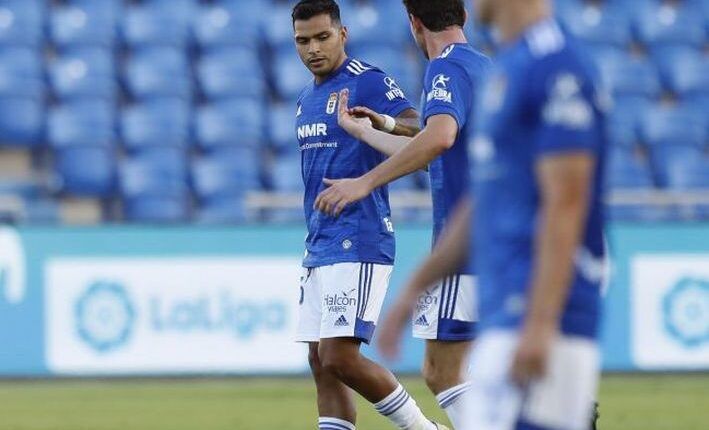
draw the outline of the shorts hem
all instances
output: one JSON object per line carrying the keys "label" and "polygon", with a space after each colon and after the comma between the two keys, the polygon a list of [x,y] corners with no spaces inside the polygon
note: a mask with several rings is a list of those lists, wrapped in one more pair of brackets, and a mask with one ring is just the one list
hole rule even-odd
{"label": "shorts hem", "polygon": [[371,341],[371,336],[370,338],[359,336],[357,336],[353,334],[339,334],[334,333],[330,334],[321,334],[320,339],[346,338],[359,340],[368,345]]}

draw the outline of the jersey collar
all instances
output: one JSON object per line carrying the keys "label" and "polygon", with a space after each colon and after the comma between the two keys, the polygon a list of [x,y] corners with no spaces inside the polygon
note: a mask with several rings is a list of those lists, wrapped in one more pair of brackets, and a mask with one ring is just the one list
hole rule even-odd
{"label": "jersey collar", "polygon": [[317,83],[313,81],[315,89],[316,88],[318,88],[327,83],[338,75],[343,72],[350,63],[352,59],[350,57],[346,57],[346,58],[342,65],[340,66],[336,69],[321,82]]}

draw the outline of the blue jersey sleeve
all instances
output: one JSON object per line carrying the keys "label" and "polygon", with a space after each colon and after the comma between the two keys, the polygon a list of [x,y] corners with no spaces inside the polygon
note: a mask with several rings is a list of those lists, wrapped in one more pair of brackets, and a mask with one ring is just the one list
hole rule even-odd
{"label": "blue jersey sleeve", "polygon": [[437,59],[429,64],[424,83],[425,95],[422,116],[424,124],[431,116],[445,114],[452,116],[456,121],[460,130],[465,125],[468,118],[472,96],[469,78],[460,67],[445,59]]}
{"label": "blue jersey sleeve", "polygon": [[396,117],[406,110],[414,108],[407,98],[402,90],[394,79],[377,69],[364,73],[360,78],[358,93],[358,104],[366,107],[378,113]]}
{"label": "blue jersey sleeve", "polygon": [[538,155],[571,151],[582,151],[595,152],[599,144],[596,108],[596,94],[595,87],[588,73],[574,61],[565,60],[563,55],[554,56],[539,64],[539,68],[533,73],[531,101],[538,124],[535,136],[535,150]]}

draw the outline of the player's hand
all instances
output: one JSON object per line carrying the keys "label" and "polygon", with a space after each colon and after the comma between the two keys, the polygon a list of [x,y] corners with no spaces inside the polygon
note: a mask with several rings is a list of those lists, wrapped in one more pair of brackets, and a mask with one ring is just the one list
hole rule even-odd
{"label": "player's hand", "polygon": [[537,322],[527,321],[522,331],[514,358],[511,371],[511,378],[520,386],[524,387],[534,380],[539,379],[545,376],[549,362],[552,346],[557,336],[558,332],[557,325],[553,322]]}
{"label": "player's hand", "polygon": [[344,89],[339,93],[338,108],[338,125],[350,135],[360,140],[365,129],[372,126],[371,120],[367,117],[355,116],[348,107],[349,99],[349,89]]}
{"label": "player's hand", "polygon": [[314,203],[314,208],[324,213],[334,216],[338,216],[347,206],[364,198],[372,191],[362,178],[352,179],[344,179],[334,180],[325,178],[323,182],[328,187],[319,194]]}
{"label": "player's hand", "polygon": [[388,360],[393,360],[397,359],[400,353],[400,348],[404,330],[412,315],[412,305],[409,301],[402,298],[392,307],[377,329],[377,346],[382,356]]}
{"label": "player's hand", "polygon": [[378,130],[384,130],[386,122],[384,116],[366,107],[360,106],[349,109],[349,113],[355,118],[368,119],[370,122],[372,127]]}

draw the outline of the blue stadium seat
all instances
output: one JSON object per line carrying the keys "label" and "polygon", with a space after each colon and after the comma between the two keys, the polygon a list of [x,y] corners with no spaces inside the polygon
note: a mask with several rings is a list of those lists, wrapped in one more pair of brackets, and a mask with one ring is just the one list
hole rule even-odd
{"label": "blue stadium seat", "polygon": [[120,181],[123,204],[124,215],[127,220],[135,222],[158,223],[171,223],[188,221],[189,215],[189,191],[187,183],[187,159],[183,150],[168,148],[162,148],[144,152],[124,162],[120,170]]}
{"label": "blue stadium seat", "polygon": [[67,51],[53,61],[50,67],[50,78],[54,94],[61,99],[69,99],[85,97],[103,97],[111,100],[115,98],[117,89],[114,60],[112,51],[101,48],[81,48]]}
{"label": "blue stadium seat", "polygon": [[301,169],[301,158],[297,155],[288,155],[275,158],[271,171],[271,180],[274,190],[280,192],[302,192],[304,188]]}
{"label": "blue stadium seat", "polygon": [[661,90],[659,73],[653,64],[645,58],[636,58],[628,56],[623,56],[618,58],[609,58],[600,65],[600,69],[603,80],[606,85],[612,92],[616,96],[640,96],[652,98],[658,96]]}
{"label": "blue stadium seat", "polygon": [[613,108],[609,115],[608,128],[610,140],[613,145],[618,146],[632,147],[639,140],[642,123],[648,110],[652,107],[652,102],[644,97],[620,97],[615,100],[613,104]]}
{"label": "blue stadium seat", "polygon": [[0,45],[36,47],[42,43],[43,33],[43,25],[46,9],[43,0],[5,0],[0,5]]}
{"label": "blue stadium seat", "polygon": [[198,143],[205,149],[209,149],[227,146],[256,146],[264,142],[264,112],[263,107],[259,101],[247,99],[234,99],[206,105],[198,109],[196,117],[195,132]]}
{"label": "blue stadium seat", "polygon": [[196,195],[202,203],[225,199],[228,200],[234,197],[242,197],[248,191],[260,189],[260,164],[258,151],[252,148],[228,148],[230,149],[216,151],[196,161],[192,167],[192,176]]}
{"label": "blue stadium seat", "polygon": [[111,145],[116,141],[115,118],[115,109],[112,103],[100,99],[94,100],[87,99],[59,105],[50,111],[48,125],[48,139],[50,144],[56,147],[61,147],[77,145]]}
{"label": "blue stadium seat", "polygon": [[709,189],[709,158],[701,148],[697,146],[686,144],[678,144],[676,145],[659,145],[651,148],[651,155],[654,167],[656,171],[658,180],[660,185],[672,189],[683,190],[695,188],[704,189]]}
{"label": "blue stadium seat", "polygon": [[221,2],[216,4],[203,6],[200,10],[195,25],[195,36],[199,45],[203,47],[234,46],[241,46],[255,49],[260,45],[261,25],[261,19],[264,15],[265,5],[260,1],[244,1],[242,2]]}
{"label": "blue stadium seat", "polygon": [[190,138],[190,105],[181,98],[169,98],[167,99],[152,99],[129,107],[122,113],[122,134],[124,143],[129,150],[138,150],[154,146],[187,146]]}
{"label": "blue stadium seat", "polygon": [[294,104],[286,103],[271,105],[268,110],[270,117],[269,122],[270,142],[278,152],[287,152],[296,153],[298,150],[298,143],[295,132],[296,108]]}
{"label": "blue stadium seat", "polygon": [[240,47],[238,48],[225,48],[207,52],[202,58],[198,67],[198,76],[202,90],[206,97],[213,100],[217,99],[235,97],[250,97],[263,99],[266,89],[265,71],[261,65],[257,50]]}
{"label": "blue stadium seat", "polygon": [[405,10],[401,2],[383,0],[374,2],[358,2],[349,7],[344,7],[342,13],[343,22],[348,27],[350,41],[354,44],[366,44],[376,46],[385,45],[402,50],[411,41],[410,32]]}
{"label": "blue stadium seat", "polygon": [[44,95],[44,82],[42,72],[42,60],[38,51],[26,48],[8,47],[4,47],[0,49],[0,97],[17,97],[42,98]]}
{"label": "blue stadium seat", "polygon": [[312,81],[312,75],[295,52],[293,46],[288,46],[277,49],[272,65],[275,78],[275,85],[278,95],[285,100],[291,100],[295,99],[305,86]]}
{"label": "blue stadium seat", "polygon": [[700,51],[690,48],[685,47],[669,50],[663,50],[661,55],[656,58],[665,85],[668,89],[682,98],[686,99],[704,95],[709,95],[709,58]]}
{"label": "blue stadium seat", "polygon": [[53,8],[51,19],[51,39],[54,44],[61,47],[70,46],[98,46],[108,48],[112,47],[116,38],[118,28],[119,16],[115,3],[103,1],[88,1],[84,0]]}
{"label": "blue stadium seat", "polygon": [[164,97],[173,97],[191,98],[192,92],[189,65],[185,52],[179,49],[164,47],[146,47],[134,51],[127,63],[124,77],[129,91],[135,98]]}
{"label": "blue stadium seat", "polygon": [[413,175],[407,175],[400,178],[389,184],[389,191],[394,193],[401,192],[417,191],[418,189],[415,176]]}
{"label": "blue stadium seat", "polygon": [[612,189],[650,189],[654,188],[652,172],[646,159],[636,154],[632,148],[620,147],[614,147],[610,152],[607,161],[607,170],[606,177],[608,187]]}
{"label": "blue stadium seat", "polygon": [[596,44],[611,45],[624,48],[630,45],[632,38],[630,18],[611,2],[587,3],[574,8],[561,9],[562,18],[572,33],[586,42]]}
{"label": "blue stadium seat", "polygon": [[644,118],[641,131],[645,142],[650,146],[667,145],[692,145],[700,148],[706,141],[707,134],[706,119],[705,114],[693,110],[690,106],[682,105],[668,107],[662,106],[650,109],[647,113]]}
{"label": "blue stadium seat", "polygon": [[267,43],[271,48],[280,49],[284,47],[290,46],[290,49],[294,51],[293,44],[293,28],[291,16],[292,5],[286,2],[275,2],[270,5],[269,11],[265,16],[263,25]]}
{"label": "blue stadium seat", "polygon": [[191,33],[191,27],[192,18],[197,8],[196,4],[193,0],[181,1],[149,1],[138,5],[134,5],[127,9],[122,28],[123,39],[129,47],[153,46],[168,46],[183,47],[188,43]]}
{"label": "blue stadium seat", "polygon": [[91,197],[110,197],[115,190],[116,170],[116,156],[112,147],[100,145],[76,145],[62,148],[55,152],[55,172],[58,178],[59,189],[64,193],[76,196]]}
{"label": "blue stadium seat", "polygon": [[28,147],[41,144],[45,125],[45,107],[43,103],[40,99],[33,97],[8,97],[2,96],[0,99],[0,142],[3,145]]}
{"label": "blue stadium seat", "polygon": [[647,7],[639,7],[635,13],[637,34],[641,42],[653,49],[670,45],[690,45],[700,48],[706,42],[705,24],[702,16],[690,2],[679,2],[675,4],[656,1],[647,1],[643,4]]}

